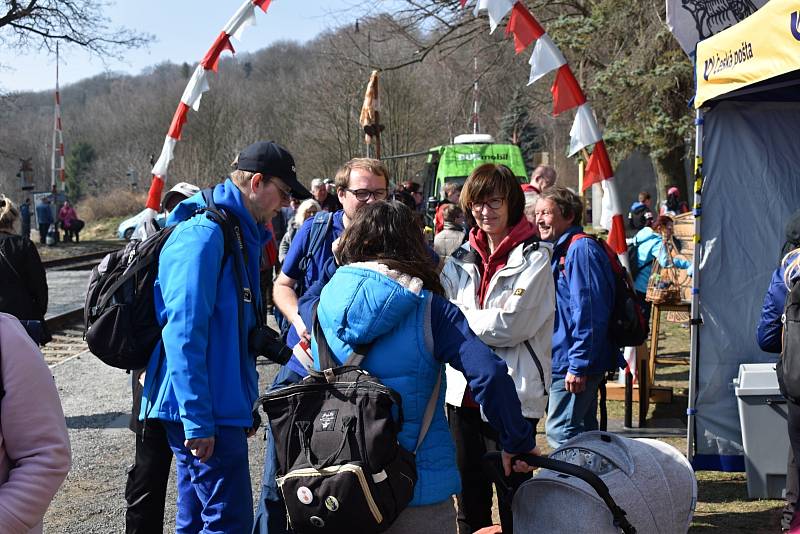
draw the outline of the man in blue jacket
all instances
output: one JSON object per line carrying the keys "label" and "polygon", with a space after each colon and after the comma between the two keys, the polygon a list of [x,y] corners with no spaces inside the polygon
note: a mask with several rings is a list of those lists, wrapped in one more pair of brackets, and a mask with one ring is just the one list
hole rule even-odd
{"label": "man in blue jacket", "polygon": [[556,309],[552,353],[552,383],[550,393],[546,431],[549,443],[554,449],[581,432],[598,429],[596,413],[598,390],[606,372],[619,366],[621,359],[620,350],[608,338],[608,327],[614,300],[615,282],[609,259],[601,244],[589,237],[575,237],[582,234],[582,204],[579,197],[564,187],[557,186],[544,191],[537,201],[535,213],[541,239],[554,244],[552,268],[556,286]]}
{"label": "man in blue jacket", "polygon": [[36,206],[35,210],[39,232],[39,240],[41,244],[45,244],[47,235],[50,225],[54,223],[54,216],[51,207],[50,196],[44,196]]}
{"label": "man in blue jacket", "polygon": [[[251,411],[259,392],[254,353],[247,347],[248,333],[256,326],[260,312],[259,264],[261,251],[270,236],[265,227],[291,193],[301,197],[309,193],[297,180],[293,157],[275,142],[259,142],[245,148],[238,157],[230,178],[213,189],[213,201],[238,228],[229,238],[239,242],[227,246],[223,227],[204,213],[195,213],[206,204],[199,193],[180,203],[170,215],[167,224],[178,224],[162,248],[154,291],[157,318],[162,326],[162,341],[157,346],[146,371],[140,419],[160,419],[176,459],[178,495],[176,532],[248,532],[252,526],[252,499],[246,438],[255,433]],[[242,277],[237,276],[237,264]]]}

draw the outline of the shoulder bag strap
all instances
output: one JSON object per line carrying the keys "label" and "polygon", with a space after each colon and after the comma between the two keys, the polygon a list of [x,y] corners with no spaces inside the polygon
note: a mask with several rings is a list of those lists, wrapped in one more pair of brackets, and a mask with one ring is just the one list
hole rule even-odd
{"label": "shoulder bag strap", "polygon": [[420,447],[429,429],[433,419],[437,405],[438,398],[441,386],[442,374],[441,366],[439,366],[437,380],[425,409],[418,439],[413,453],[416,454]]}
{"label": "shoulder bag strap", "polygon": [[24,280],[14,266],[1,249],[0,250],[0,259],[2,259],[11,270],[14,275],[18,278],[20,282],[22,282],[23,286],[25,285]]}
{"label": "shoulder bag strap", "polygon": [[332,352],[324,334],[317,315],[318,301],[313,305],[312,314],[312,330],[313,336],[317,343],[317,352],[320,368],[322,370],[331,369],[338,366],[333,359]]}

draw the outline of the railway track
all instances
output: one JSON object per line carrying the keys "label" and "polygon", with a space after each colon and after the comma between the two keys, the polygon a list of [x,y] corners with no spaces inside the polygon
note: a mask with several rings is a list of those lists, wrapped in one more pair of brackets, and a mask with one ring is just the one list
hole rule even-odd
{"label": "railway track", "polygon": [[89,349],[83,339],[84,326],[83,321],[83,307],[73,309],[67,312],[53,316],[44,321],[53,338],[42,350],[46,363],[51,366],[65,361]]}
{"label": "railway track", "polygon": [[46,270],[50,271],[69,270],[86,270],[90,269],[99,263],[105,255],[118,249],[110,249],[102,251],[94,252],[71,257],[55,259],[44,261],[42,263]]}

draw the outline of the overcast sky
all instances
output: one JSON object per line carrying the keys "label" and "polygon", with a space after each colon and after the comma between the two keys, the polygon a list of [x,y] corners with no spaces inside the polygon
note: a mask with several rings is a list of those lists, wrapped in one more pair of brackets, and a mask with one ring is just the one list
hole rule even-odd
{"label": "overcast sky", "polygon": [[[156,39],[148,48],[126,52],[125,62],[111,61],[105,64],[98,58],[90,56],[75,46],[61,47],[60,82],[63,86],[108,70],[136,74],[146,67],[168,61],[179,64],[199,62],[225,24],[242,4],[243,0],[118,0],[105,11],[113,27],[123,26],[155,35]],[[241,41],[231,40],[237,52],[251,52],[265,47],[278,40],[289,39],[305,42],[324,30],[351,23],[364,11],[364,2],[357,0],[273,0],[266,14],[256,8],[256,26],[245,29]],[[0,49],[0,91],[35,91],[52,89],[55,85],[55,57],[43,54],[29,53],[21,55]]]}

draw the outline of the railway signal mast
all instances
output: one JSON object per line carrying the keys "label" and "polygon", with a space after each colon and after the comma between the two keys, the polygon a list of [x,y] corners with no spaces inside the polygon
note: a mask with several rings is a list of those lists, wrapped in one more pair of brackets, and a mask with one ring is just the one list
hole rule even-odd
{"label": "railway signal mast", "polygon": [[63,193],[65,189],[64,148],[62,131],[60,101],[59,80],[59,52],[58,43],[56,43],[56,85],[55,94],[54,121],[53,140],[51,156],[51,189],[54,194],[56,192],[57,182],[60,182],[60,189]]}

